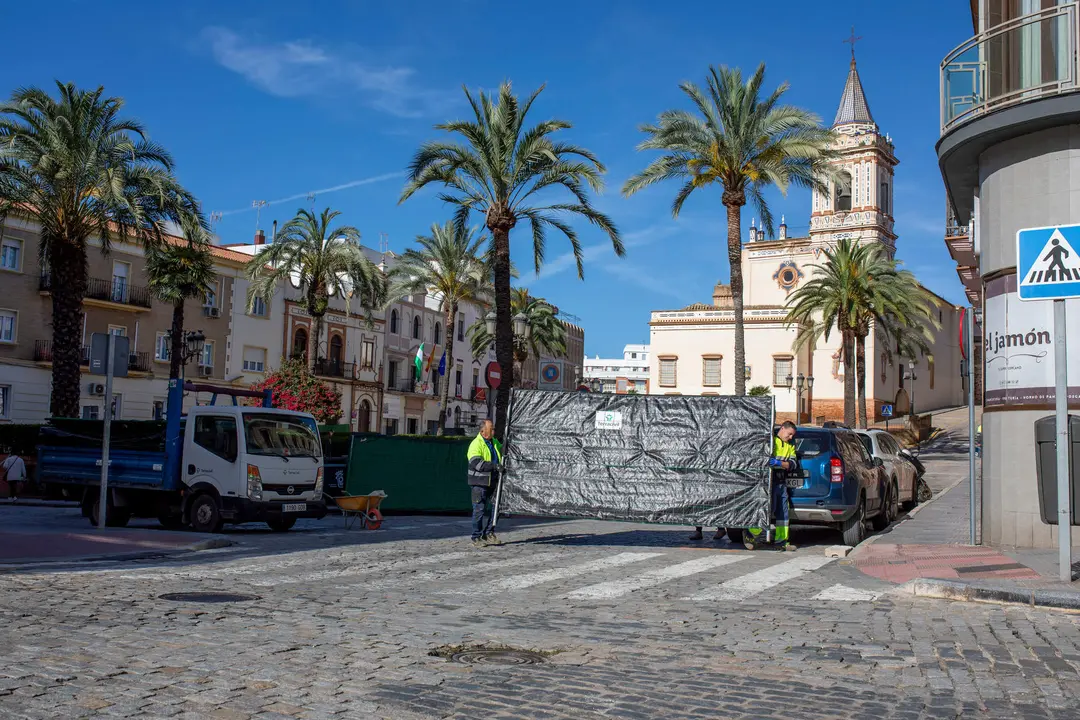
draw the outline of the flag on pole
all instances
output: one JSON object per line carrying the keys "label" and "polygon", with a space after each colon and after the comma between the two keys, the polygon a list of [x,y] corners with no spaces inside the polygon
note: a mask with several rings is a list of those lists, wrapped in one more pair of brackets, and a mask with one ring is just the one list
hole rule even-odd
{"label": "flag on pole", "polygon": [[434,344],[425,364],[424,371],[429,372],[434,362],[435,347]]}
{"label": "flag on pole", "polygon": [[445,349],[442,355],[438,368],[439,375],[442,376],[446,374],[446,354]]}
{"label": "flag on pole", "polygon": [[414,362],[416,371],[416,377],[418,381],[422,373],[422,367],[424,355],[424,344],[421,343],[417,351]]}

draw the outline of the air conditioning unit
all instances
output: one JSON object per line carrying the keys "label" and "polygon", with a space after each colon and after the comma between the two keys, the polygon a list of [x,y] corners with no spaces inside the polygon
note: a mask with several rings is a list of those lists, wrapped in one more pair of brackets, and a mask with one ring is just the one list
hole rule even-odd
{"label": "air conditioning unit", "polygon": [[213,306],[204,306],[204,316],[211,318],[220,318],[220,308]]}
{"label": "air conditioning unit", "polygon": [[95,396],[103,396],[105,393],[105,384],[101,383],[90,383],[88,389],[90,395]]}
{"label": "air conditioning unit", "polygon": [[199,372],[200,376],[205,377],[210,377],[213,375],[214,369],[212,366],[199,366]]}

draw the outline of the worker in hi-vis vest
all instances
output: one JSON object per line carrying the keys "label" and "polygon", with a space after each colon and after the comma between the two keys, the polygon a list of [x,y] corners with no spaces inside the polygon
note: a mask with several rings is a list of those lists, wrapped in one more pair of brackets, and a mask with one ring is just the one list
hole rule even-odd
{"label": "worker in hi-vis vest", "polygon": [[[774,546],[785,551],[793,551],[797,548],[789,542],[789,515],[790,493],[787,483],[788,474],[798,471],[798,463],[795,446],[793,442],[796,432],[796,425],[790,421],[785,421],[773,439],[773,452],[770,460],[771,476],[770,510],[774,519],[775,529]],[[752,551],[759,542],[759,537],[762,532],[762,528],[750,528],[743,533],[744,546]]]}
{"label": "worker in hi-vis vest", "polygon": [[494,426],[490,420],[484,420],[479,433],[469,446],[468,453],[468,482],[471,490],[472,512],[472,541],[474,546],[479,547],[502,544],[492,530],[493,520],[487,508],[488,502],[493,498],[498,482],[498,473],[502,466],[502,450],[498,440],[494,439]]}

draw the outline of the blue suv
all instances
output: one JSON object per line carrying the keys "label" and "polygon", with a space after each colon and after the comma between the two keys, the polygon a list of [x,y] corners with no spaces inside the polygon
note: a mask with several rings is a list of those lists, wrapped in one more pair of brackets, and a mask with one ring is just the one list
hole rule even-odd
{"label": "blue suv", "polygon": [[870,456],[856,434],[846,429],[798,427],[794,441],[802,475],[788,478],[794,508],[792,523],[831,526],[841,531],[846,545],[855,546],[865,538],[864,521],[871,520],[875,530],[884,530],[890,522],[885,501],[887,495],[887,480],[882,461]]}

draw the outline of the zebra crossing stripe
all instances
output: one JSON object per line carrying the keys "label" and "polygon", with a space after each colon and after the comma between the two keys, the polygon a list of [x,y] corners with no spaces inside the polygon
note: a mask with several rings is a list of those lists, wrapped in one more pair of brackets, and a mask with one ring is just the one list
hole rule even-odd
{"label": "zebra crossing stripe", "polygon": [[695,601],[730,600],[739,600],[751,597],[782,583],[799,577],[806,573],[822,567],[836,559],[819,556],[803,556],[754,572],[734,578],[703,592],[684,599]]}
{"label": "zebra crossing stripe", "polygon": [[289,557],[260,562],[257,557],[244,558],[219,565],[193,564],[161,567],[155,570],[123,568],[77,571],[71,574],[106,573],[120,580],[153,580],[189,578],[203,579],[221,577],[231,577],[266,573],[302,565],[308,565],[344,557],[344,553],[329,557],[317,550],[292,553]]}
{"label": "zebra crossing stripe", "polygon": [[449,590],[446,594],[477,594],[481,596],[485,593],[526,589],[541,584],[604,570],[661,556],[664,553],[621,553],[613,556],[575,565],[513,576],[489,582],[477,587]]}
{"label": "zebra crossing stripe", "polygon": [[812,599],[824,601],[851,602],[872,602],[882,595],[883,591],[866,590],[854,588],[840,584],[836,584],[814,595]]}
{"label": "zebra crossing stripe", "polygon": [[685,577],[748,559],[750,555],[718,555],[691,560],[664,568],[648,571],[638,576],[600,583],[579,589],[562,596],[573,600],[596,600],[613,599],[637,590],[653,587],[668,581]]}
{"label": "zebra crossing stripe", "polygon": [[[399,586],[409,584],[436,582],[446,580],[448,576],[455,577],[466,571],[472,576],[476,573],[527,564],[536,562],[538,556],[534,554],[482,563],[443,568],[416,573],[407,577],[387,578],[377,580],[364,584],[367,589]],[[545,561],[558,553],[539,554]],[[351,586],[339,586],[339,589],[351,589]]]}

